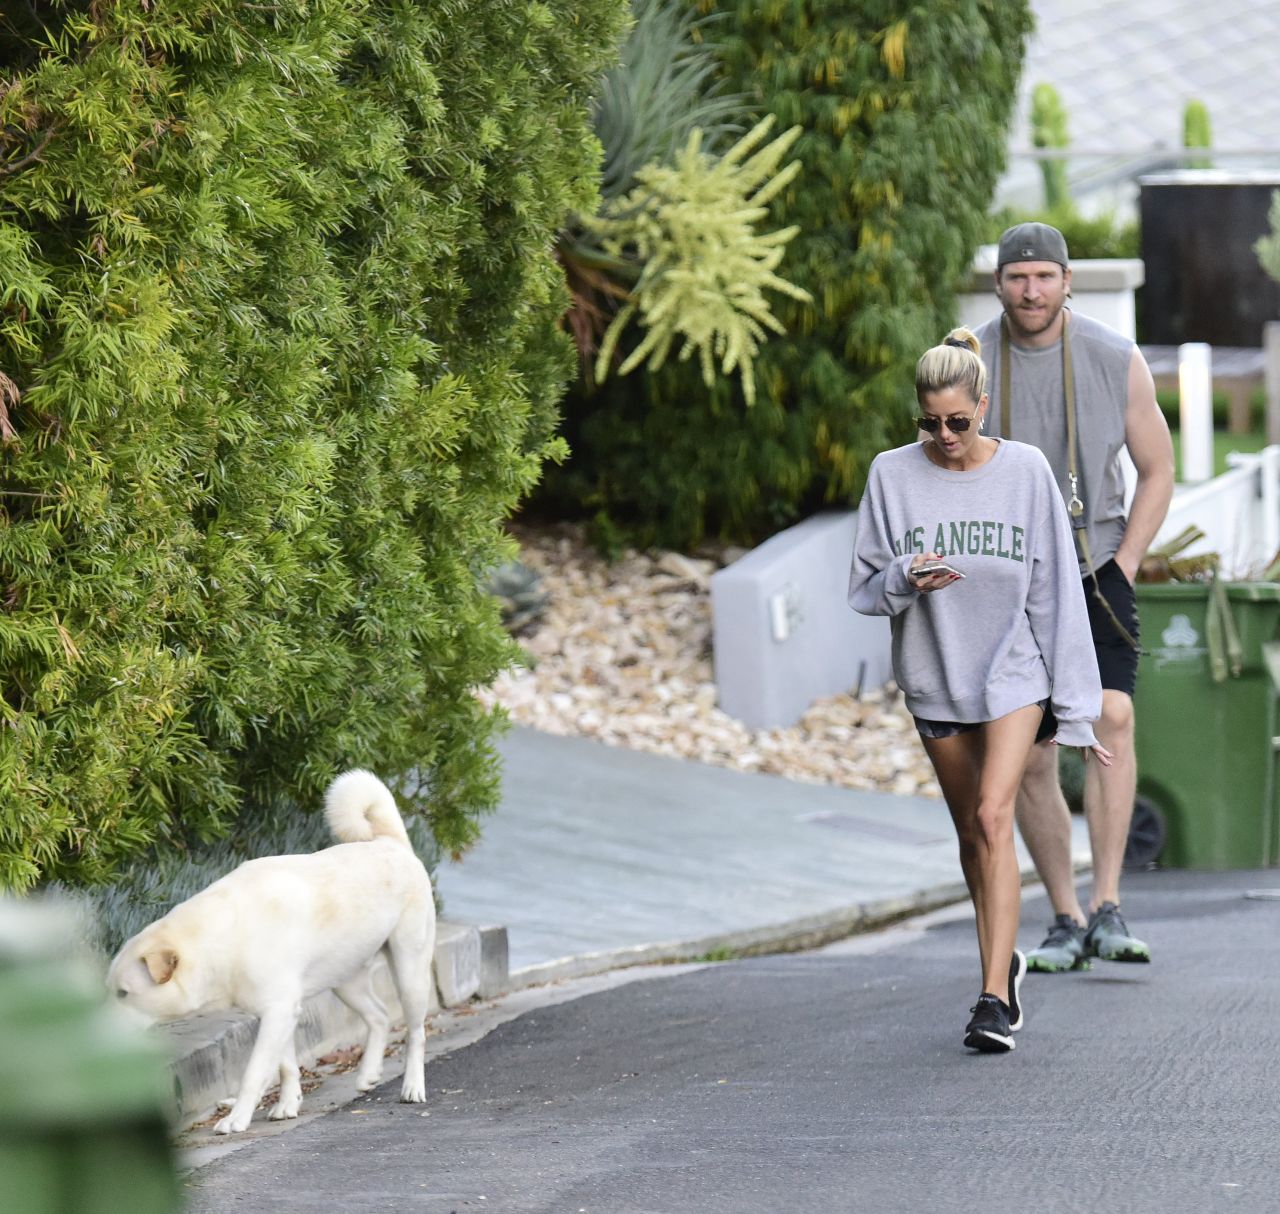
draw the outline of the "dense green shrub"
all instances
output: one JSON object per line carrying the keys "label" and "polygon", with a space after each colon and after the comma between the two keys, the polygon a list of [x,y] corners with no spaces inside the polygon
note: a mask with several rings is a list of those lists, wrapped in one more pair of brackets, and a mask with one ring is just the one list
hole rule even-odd
{"label": "dense green shrub", "polygon": [[1001,232],[1007,227],[1029,220],[1044,222],[1058,228],[1066,239],[1072,260],[1118,258],[1132,259],[1141,257],[1140,230],[1137,220],[1124,220],[1109,212],[1085,216],[1071,204],[1060,208],[1047,211],[1023,211],[1012,208],[1004,208],[992,214],[987,223],[985,238],[987,243],[996,243]]}
{"label": "dense green shrub", "polygon": [[474,839],[477,813],[496,800],[495,719],[473,696],[513,655],[480,576],[509,552],[499,524],[539,475],[573,357],[556,324],[566,297],[550,243],[567,209],[593,209],[599,150],[588,124],[589,95],[614,53],[627,10],[621,0],[298,0],[253,6],[236,0],[31,0],[0,15],[0,382],[12,426],[0,483],[0,884],[22,887],[45,875],[93,881],[148,844],[181,847],[224,830],[245,803],[269,815],[290,802],[311,808],[337,768],[359,763],[385,775],[449,850]]}
{"label": "dense green shrub", "polygon": [[[1157,403],[1170,426],[1175,429],[1180,428],[1180,397],[1176,389],[1158,389],[1156,393]],[[1212,394],[1212,415],[1214,428],[1218,430],[1228,430],[1230,411],[1230,398],[1224,390],[1214,390]],[[1266,395],[1265,388],[1259,387],[1250,392],[1249,405],[1250,427],[1256,431],[1262,431],[1265,423]]]}
{"label": "dense green shrub", "polygon": [[765,536],[818,503],[853,501],[875,452],[910,437],[911,371],[920,351],[941,336],[952,319],[954,293],[983,234],[987,207],[999,171],[1030,17],[1026,0],[964,0],[943,6],[894,0],[843,0],[817,7],[788,0],[704,0],[699,9],[722,17],[706,34],[719,47],[729,90],[747,95],[783,129],[799,123],[805,131],[792,150],[804,170],[773,202],[768,227],[800,226],[778,273],[813,296],[812,305],[779,297],[776,310],[788,333],[764,346],[756,365],[757,402],[746,407],[740,386],[723,378],[708,390],[695,366],[668,366],[657,372],[609,382],[593,395],[578,389],[566,403],[566,434],[574,455],[549,478],[543,507],[594,512],[604,532],[626,528],[642,539],[689,546],[708,530],[743,540]]}

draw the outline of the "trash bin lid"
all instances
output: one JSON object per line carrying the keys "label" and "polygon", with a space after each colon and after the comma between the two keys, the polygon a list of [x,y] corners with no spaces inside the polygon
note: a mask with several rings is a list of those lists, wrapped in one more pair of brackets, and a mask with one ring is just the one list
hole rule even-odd
{"label": "trash bin lid", "polygon": [[[1139,582],[1135,588],[1140,598],[1166,599],[1203,599],[1207,594],[1210,582]],[[1230,600],[1257,602],[1280,602],[1280,582],[1233,581],[1222,584]]]}
{"label": "trash bin lid", "polygon": [[1239,601],[1264,602],[1275,602],[1280,601],[1280,582],[1243,581],[1226,583],[1226,588],[1229,599]]}

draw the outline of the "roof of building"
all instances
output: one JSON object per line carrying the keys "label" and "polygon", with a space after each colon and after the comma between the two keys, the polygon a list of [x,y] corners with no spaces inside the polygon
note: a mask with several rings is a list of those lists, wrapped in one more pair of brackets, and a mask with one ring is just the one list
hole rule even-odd
{"label": "roof of building", "polygon": [[[1207,105],[1215,151],[1275,150],[1271,157],[1225,157],[1214,164],[1230,169],[1280,163],[1280,90],[1274,87],[1280,43],[1280,0],[1093,0],[1031,0],[1038,27],[1029,40],[1017,112],[1010,136],[1010,153],[1032,148],[1029,124],[1031,92],[1039,82],[1055,85],[1066,107],[1071,150],[1118,152],[1110,162],[1071,160],[1072,186],[1088,188],[1091,179],[1173,164],[1158,149],[1181,149],[1183,110],[1187,101],[1198,100]],[[1039,205],[1038,191],[1024,198],[1028,184],[1038,185],[1039,174],[1034,161],[1011,154],[1008,173],[1000,191],[1001,199]]]}

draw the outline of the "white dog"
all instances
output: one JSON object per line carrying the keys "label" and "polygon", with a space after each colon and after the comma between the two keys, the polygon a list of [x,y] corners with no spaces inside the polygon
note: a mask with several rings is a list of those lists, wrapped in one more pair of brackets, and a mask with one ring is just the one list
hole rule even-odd
{"label": "white dog", "polygon": [[233,1106],[214,1131],[223,1134],[245,1130],[272,1075],[278,1070],[281,1096],[268,1115],[275,1120],[297,1117],[303,1097],[293,1035],[304,998],[329,988],[365,1020],[369,1030],[356,1080],[363,1092],[379,1083],[389,1026],[388,1013],[372,987],[372,965],[382,950],[388,957],[407,1025],[407,1047],[401,1101],[424,1102],[425,1019],[429,1005],[435,937],[435,911],[429,876],[414,853],[390,790],[370,772],[355,769],[337,777],[326,794],[326,818],[338,844],[313,854],[278,856],[248,861],[131,938],[112,961],[106,982],[120,1002],[158,1021],[234,1007],[258,1015],[261,1024]]}

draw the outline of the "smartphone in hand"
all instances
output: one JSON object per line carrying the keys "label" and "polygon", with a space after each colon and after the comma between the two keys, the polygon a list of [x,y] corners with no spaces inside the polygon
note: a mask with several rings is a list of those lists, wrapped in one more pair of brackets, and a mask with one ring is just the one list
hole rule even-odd
{"label": "smartphone in hand", "polygon": [[936,574],[946,574],[961,578],[966,576],[945,562],[935,561],[926,563],[908,569],[908,576],[912,578],[917,579]]}

